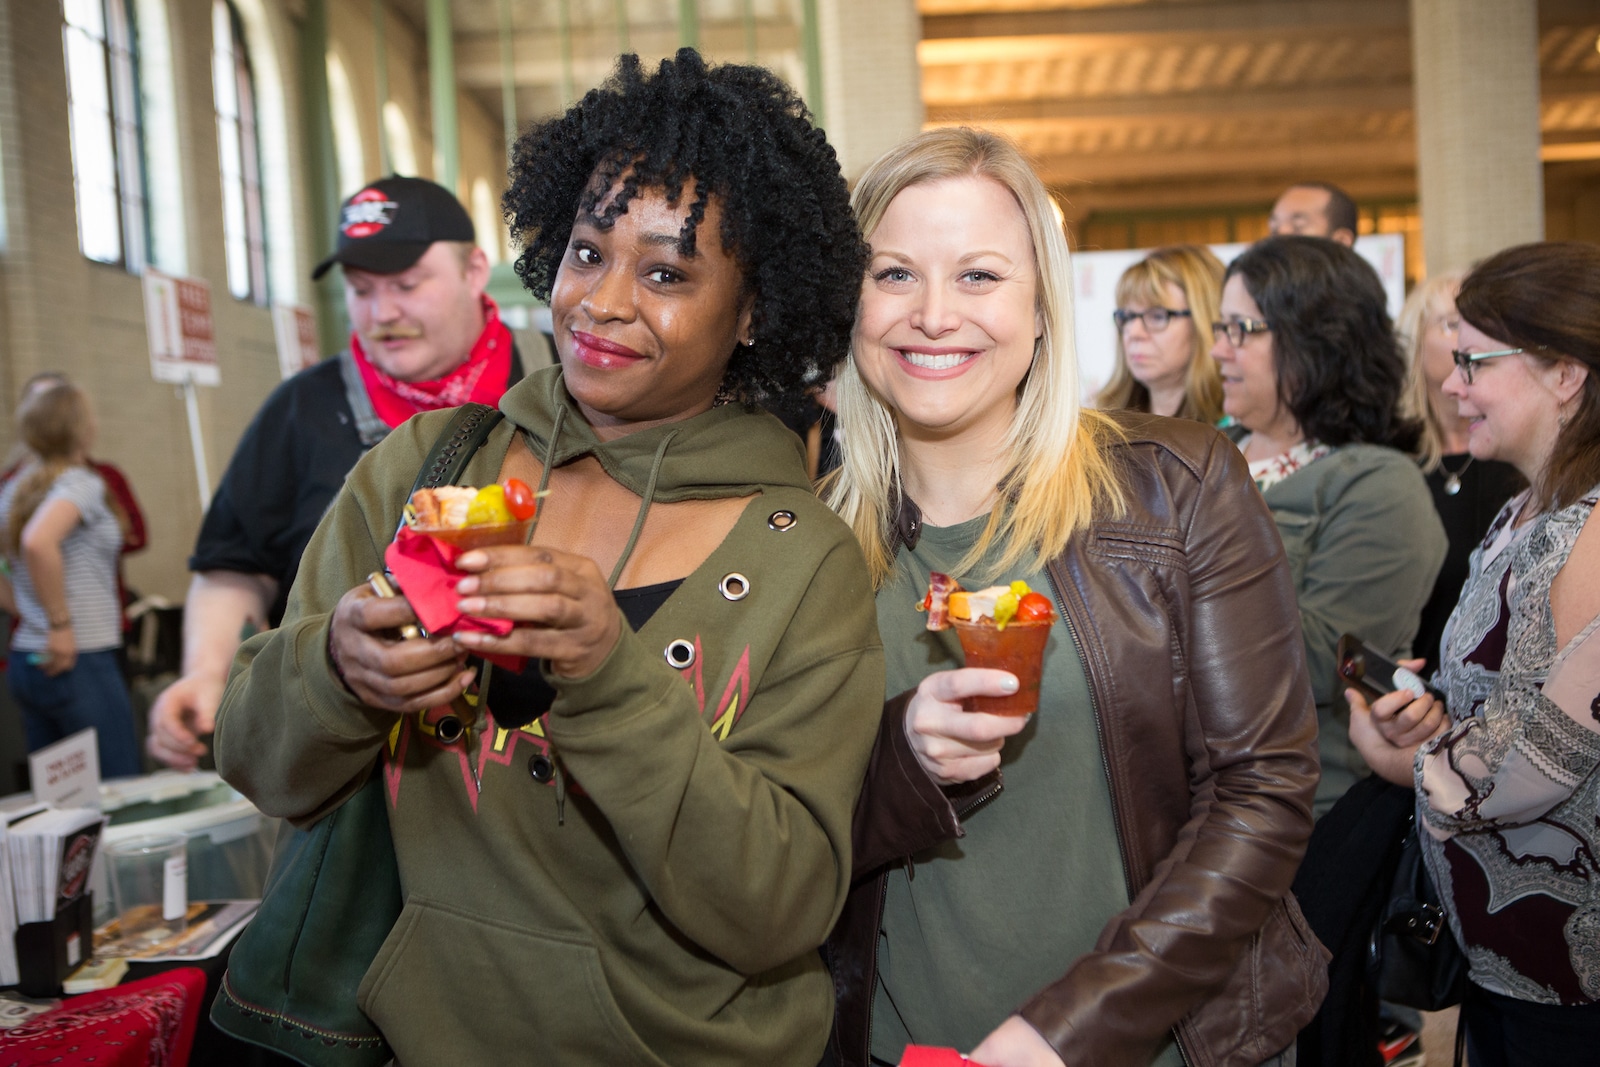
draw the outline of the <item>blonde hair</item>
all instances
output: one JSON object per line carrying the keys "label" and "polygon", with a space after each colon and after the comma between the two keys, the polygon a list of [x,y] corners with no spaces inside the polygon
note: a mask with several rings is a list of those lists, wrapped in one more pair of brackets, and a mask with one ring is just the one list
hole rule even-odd
{"label": "blonde hair", "polygon": [[61,473],[82,462],[87,433],[92,422],[92,414],[87,395],[74,384],[61,382],[41,389],[30,388],[18,408],[17,418],[22,438],[36,459],[20,474],[5,535],[7,551],[14,556],[20,551],[21,534]]}
{"label": "blonde hair", "polygon": [[1454,310],[1455,296],[1465,275],[1462,270],[1435,275],[1418,284],[1407,297],[1396,324],[1396,330],[1407,366],[1407,378],[1402,394],[1402,409],[1406,415],[1421,422],[1422,428],[1417,454],[1419,463],[1425,474],[1440,467],[1445,445],[1445,421],[1438,408],[1445,398],[1428,383],[1421,359],[1422,346],[1430,317],[1447,309]]}
{"label": "blonde hair", "polygon": [[[1190,357],[1186,366],[1184,395],[1175,416],[1214,425],[1223,415],[1220,371],[1210,353],[1210,324],[1220,318],[1220,296],[1224,266],[1211,250],[1198,245],[1176,245],[1158,249],[1123,272],[1115,290],[1118,308],[1137,303],[1151,307],[1162,306],[1166,302],[1165,285],[1176,286],[1188,302],[1193,335]],[[1112,377],[1096,398],[1095,404],[1102,409],[1152,410],[1149,388],[1133,377],[1127,362],[1120,328],[1116,338],[1116,365]]]}
{"label": "blonde hair", "polygon": [[[1001,135],[963,127],[931,130],[903,143],[876,160],[858,180],[851,201],[863,234],[869,241],[895,196],[910,186],[969,176],[991,179],[1011,191],[1027,220],[1038,276],[1038,309],[1043,325],[1033,364],[1019,389],[1016,413],[1007,438],[1007,472],[997,488],[1002,505],[993,509],[980,538],[956,569],[961,574],[976,566],[997,539],[1006,547],[996,566],[997,573],[1026,560],[1035,570],[1062,551],[1070,537],[1100,514],[1121,515],[1125,504],[1107,450],[1122,434],[1105,415],[1082,407],[1075,347],[1071,265],[1065,234],[1055,215],[1049,195],[1018,147]],[[824,498],[852,527],[863,549],[876,588],[892,573],[895,550],[895,508],[903,493],[895,413],[861,379],[852,350],[838,378],[838,415],[843,434],[843,465],[823,486]]]}

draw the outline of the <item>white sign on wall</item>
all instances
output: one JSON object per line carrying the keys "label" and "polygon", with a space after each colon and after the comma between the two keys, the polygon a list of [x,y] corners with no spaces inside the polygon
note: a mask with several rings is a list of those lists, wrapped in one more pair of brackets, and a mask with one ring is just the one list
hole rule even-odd
{"label": "white sign on wall", "polygon": [[[1117,281],[1127,269],[1147,256],[1153,249],[1080,252],[1073,254],[1077,351],[1085,401],[1089,402],[1110,378],[1115,366],[1116,332],[1112,319]],[[1405,295],[1403,234],[1376,234],[1359,237],[1355,249],[1377,272],[1386,294],[1390,318],[1398,317]],[[1225,265],[1250,246],[1244,242],[1208,246]],[[1209,336],[1209,324],[1195,323],[1196,327]]]}

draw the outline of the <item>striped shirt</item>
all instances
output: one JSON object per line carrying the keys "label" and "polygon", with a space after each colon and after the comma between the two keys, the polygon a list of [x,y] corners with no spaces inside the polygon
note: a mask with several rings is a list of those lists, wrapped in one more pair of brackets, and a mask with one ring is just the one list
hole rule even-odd
{"label": "striped shirt", "polygon": [[[62,548],[67,605],[78,652],[91,652],[117,648],[121,643],[121,607],[117,590],[116,567],[123,539],[119,524],[107,504],[105,486],[99,475],[84,467],[70,467],[55,480],[40,506],[41,510],[58,500],[66,500],[77,508],[81,519],[64,540]],[[48,637],[48,615],[38,599],[25,564],[19,555],[8,558],[20,619],[10,647],[23,652],[46,650]],[[19,473],[0,492],[0,531],[8,526],[16,489],[26,476],[26,471]]]}

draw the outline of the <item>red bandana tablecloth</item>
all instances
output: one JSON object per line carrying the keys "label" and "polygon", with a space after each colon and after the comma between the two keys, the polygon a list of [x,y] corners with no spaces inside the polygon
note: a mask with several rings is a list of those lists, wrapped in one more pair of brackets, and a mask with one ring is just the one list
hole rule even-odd
{"label": "red bandana tablecloth", "polygon": [[205,972],[186,966],[112,988],[66,999],[59,1007],[8,1030],[0,1030],[0,1067],[31,1067],[48,1064],[73,1067],[184,1067],[188,1061],[205,989]]}

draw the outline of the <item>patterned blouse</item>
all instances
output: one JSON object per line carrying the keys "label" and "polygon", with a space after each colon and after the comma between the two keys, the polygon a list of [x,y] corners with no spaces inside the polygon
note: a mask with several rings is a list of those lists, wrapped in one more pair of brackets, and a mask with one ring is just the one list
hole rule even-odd
{"label": "patterned blouse", "polygon": [[1442,660],[1434,681],[1446,695],[1453,725],[1420,749],[1416,763],[1419,809],[1430,833],[1422,836],[1428,868],[1446,903],[1452,928],[1469,959],[1472,982],[1493,992],[1534,1003],[1576,1005],[1600,1001],[1600,684],[1600,617],[1590,621],[1564,648],[1557,649],[1549,593],[1600,496],[1598,487],[1582,500],[1515,528],[1512,521],[1528,493],[1507,502],[1470,558],[1468,580],[1444,633]]}
{"label": "patterned blouse", "polygon": [[[1291,447],[1288,451],[1265,459],[1249,462],[1249,472],[1259,491],[1264,493],[1272,486],[1282,481],[1311,463],[1331,453],[1332,447],[1313,440],[1305,440]],[[1250,442],[1248,434],[1237,443],[1242,452]]]}

